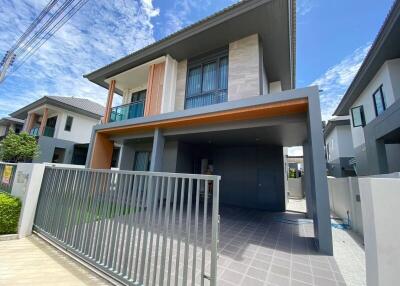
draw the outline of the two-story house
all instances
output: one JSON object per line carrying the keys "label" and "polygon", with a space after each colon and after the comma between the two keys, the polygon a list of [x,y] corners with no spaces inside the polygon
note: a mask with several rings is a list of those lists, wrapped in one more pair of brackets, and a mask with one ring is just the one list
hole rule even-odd
{"label": "two-story house", "polygon": [[338,177],[356,176],[352,162],[354,158],[354,151],[351,130],[351,123],[348,116],[340,116],[330,119],[327,123],[324,129],[325,148],[327,164],[327,171],[329,176]]}
{"label": "two-story house", "polygon": [[37,137],[40,149],[40,153],[38,157],[34,159],[34,162],[46,162],[74,164],[85,164],[92,128],[100,122],[104,111],[104,107],[94,102],[87,99],[71,97],[45,96],[40,99],[12,113],[11,116],[25,121],[23,131]]}
{"label": "two-story house", "polygon": [[[109,90],[104,122],[94,128],[87,163],[88,167],[101,169],[110,168],[115,144],[121,145],[119,165],[120,170],[140,170],[221,175],[220,202],[224,204],[274,211],[285,211],[287,201],[287,180],[284,149],[291,146],[304,146],[308,213],[314,220],[316,241],[322,251],[332,253],[328,197],[318,87],[295,89],[296,52],[295,37],[295,1],[277,0],[254,0],[240,2],[190,26],[85,76],[91,81]],[[112,106],[114,94],[122,97],[122,106]]]}
{"label": "two-story house", "polygon": [[11,117],[5,117],[0,119],[0,140],[6,136],[9,132],[11,130],[12,130],[17,134],[18,134],[22,131],[24,123],[24,120],[19,119]]}
{"label": "two-story house", "polygon": [[355,77],[335,111],[334,115],[351,115],[351,128],[353,143],[355,151],[355,166],[358,175],[371,175],[388,173],[400,171],[400,29],[400,1],[396,1],[393,6],[371,48]]}

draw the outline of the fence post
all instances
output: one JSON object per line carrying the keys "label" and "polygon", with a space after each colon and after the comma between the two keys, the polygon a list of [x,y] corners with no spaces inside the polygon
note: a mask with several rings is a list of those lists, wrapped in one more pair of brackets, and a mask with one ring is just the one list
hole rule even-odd
{"label": "fence post", "polygon": [[15,196],[21,199],[22,205],[18,229],[18,237],[21,238],[31,235],[32,233],[33,224],[40,190],[45,168],[45,164],[25,163],[18,163],[15,175],[15,177],[11,193],[14,197]]}
{"label": "fence post", "polygon": [[217,282],[217,264],[218,240],[219,218],[219,184],[220,178],[213,179],[213,190],[212,213],[212,232],[211,255],[211,262],[210,285],[212,286],[216,286]]}

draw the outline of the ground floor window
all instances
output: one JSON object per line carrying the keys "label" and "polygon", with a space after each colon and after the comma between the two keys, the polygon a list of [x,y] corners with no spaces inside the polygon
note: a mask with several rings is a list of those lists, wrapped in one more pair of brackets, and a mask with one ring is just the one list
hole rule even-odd
{"label": "ground floor window", "polygon": [[147,151],[136,151],[135,154],[134,166],[133,170],[136,171],[148,171],[150,170],[151,156],[151,152]]}

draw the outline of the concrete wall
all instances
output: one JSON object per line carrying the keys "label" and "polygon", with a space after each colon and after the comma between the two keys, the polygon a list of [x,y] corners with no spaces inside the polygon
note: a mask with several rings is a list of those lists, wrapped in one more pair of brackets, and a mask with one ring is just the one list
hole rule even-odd
{"label": "concrete wall", "polygon": [[399,285],[398,281],[400,265],[400,246],[399,242],[400,232],[400,225],[398,215],[398,204],[400,200],[400,179],[380,178],[360,178],[361,201],[363,206],[362,211],[364,226],[364,237],[366,261],[367,285],[372,286]]}
{"label": "concrete wall", "polygon": [[185,97],[186,91],[186,84],[187,64],[187,60],[183,60],[183,61],[178,62],[177,69],[177,80],[176,85],[175,106],[175,111],[184,110]]}
{"label": "concrete wall", "polygon": [[31,235],[39,195],[44,172],[45,166],[44,164],[19,163],[16,170],[15,177],[12,189],[11,194],[21,199],[22,205],[19,222],[18,229],[18,237],[21,238]]}
{"label": "concrete wall", "polygon": [[261,94],[260,86],[261,80],[261,73],[262,69],[260,66],[260,53],[259,38],[257,34],[254,34],[229,44],[229,60],[228,83],[228,101],[236,100],[259,95]]}
{"label": "concrete wall", "polygon": [[339,178],[328,177],[328,183],[330,206],[331,211],[346,222],[348,218],[348,213],[350,220],[350,225],[355,232],[362,236],[363,236],[363,224],[362,217],[360,196],[360,192],[358,184],[358,178],[355,177]]}
{"label": "concrete wall", "polygon": [[162,100],[161,107],[161,113],[173,112],[175,109],[175,102],[176,90],[177,78],[178,62],[170,56],[166,55],[165,70],[163,82]]}
{"label": "concrete wall", "polygon": [[304,198],[303,186],[302,182],[302,178],[301,177],[299,178],[289,178],[288,181],[288,185],[289,197],[292,198],[296,199],[300,199]]}
{"label": "concrete wall", "polygon": [[69,164],[71,162],[73,154],[74,146],[75,142],[60,139],[43,136],[39,136],[38,144],[40,149],[40,155],[32,161],[35,163],[52,162],[54,151],[56,147],[65,149],[65,154],[63,163]]}

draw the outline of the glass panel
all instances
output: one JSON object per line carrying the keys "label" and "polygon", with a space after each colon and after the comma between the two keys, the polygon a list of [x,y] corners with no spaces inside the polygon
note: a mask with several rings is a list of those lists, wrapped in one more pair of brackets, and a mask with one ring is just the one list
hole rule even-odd
{"label": "glass panel", "polygon": [[135,155],[134,171],[147,171],[149,170],[150,156],[150,152],[140,151],[138,152],[136,152]]}
{"label": "glass panel", "polygon": [[222,89],[227,89],[228,85],[228,57],[224,57],[220,59],[219,68],[220,77],[219,78],[219,88]]}
{"label": "glass panel", "polygon": [[199,66],[200,67],[191,68],[189,71],[188,76],[188,80],[187,84],[188,84],[187,90],[189,97],[190,95],[199,94],[201,91],[201,67]]}
{"label": "glass panel", "polygon": [[216,89],[217,87],[217,67],[216,62],[212,62],[212,63],[205,64],[203,67],[203,76],[202,91],[203,93],[211,91]]}
{"label": "glass panel", "polygon": [[377,116],[382,113],[385,109],[385,105],[383,95],[382,88],[379,88],[375,93],[373,96],[374,100],[375,109],[376,113]]}
{"label": "glass panel", "polygon": [[191,97],[186,99],[185,108],[189,109],[190,108],[199,107],[214,104],[225,102],[227,101],[227,90],[223,90],[219,91],[216,91]]}
{"label": "glass panel", "polygon": [[353,122],[353,126],[355,127],[364,126],[364,121],[363,108],[362,106],[358,106],[351,109],[352,116]]}

